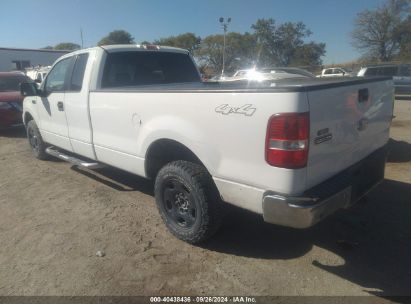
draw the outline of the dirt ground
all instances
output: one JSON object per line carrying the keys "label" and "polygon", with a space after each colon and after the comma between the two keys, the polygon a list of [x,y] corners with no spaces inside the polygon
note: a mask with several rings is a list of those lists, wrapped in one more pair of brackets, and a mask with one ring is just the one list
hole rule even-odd
{"label": "dirt ground", "polygon": [[[264,223],[260,216],[231,207],[221,230],[212,240],[200,247],[189,245],[172,237],[162,223],[153,198],[153,186],[151,182],[111,168],[97,171],[86,171],[57,160],[43,162],[33,159],[23,130],[0,131],[0,295],[255,295],[411,295],[411,101],[397,101],[390,145],[392,150],[386,169],[386,180],[364,200],[348,211],[340,212],[310,230],[293,230]],[[95,256],[98,250],[106,252],[104,257]]]}

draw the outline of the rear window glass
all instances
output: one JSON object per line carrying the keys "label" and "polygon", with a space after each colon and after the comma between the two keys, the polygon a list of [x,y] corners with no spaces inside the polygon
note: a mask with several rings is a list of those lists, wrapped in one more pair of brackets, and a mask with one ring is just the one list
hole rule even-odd
{"label": "rear window glass", "polygon": [[397,74],[398,67],[384,67],[379,69],[379,75],[384,76],[396,76]]}
{"label": "rear window glass", "polygon": [[377,68],[367,68],[365,74],[363,75],[368,76],[376,76],[377,74]]}
{"label": "rear window glass", "polygon": [[9,91],[19,91],[20,89],[20,84],[23,82],[27,82],[28,80],[26,77],[22,76],[2,76],[4,77],[0,77],[0,92]]}
{"label": "rear window glass", "polygon": [[400,70],[400,76],[411,76],[411,65],[409,66],[402,66]]}
{"label": "rear window glass", "polygon": [[196,82],[200,82],[201,80],[193,62],[187,54],[176,53],[140,51],[142,52],[133,51],[135,52],[119,52],[108,54],[104,70],[102,82],[102,87],[108,88],[113,87],[136,86],[141,85],[164,84]]}

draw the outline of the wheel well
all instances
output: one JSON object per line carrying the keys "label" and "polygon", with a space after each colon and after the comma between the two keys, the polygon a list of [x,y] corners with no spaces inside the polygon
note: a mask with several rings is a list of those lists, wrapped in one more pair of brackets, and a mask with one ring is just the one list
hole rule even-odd
{"label": "wheel well", "polygon": [[24,115],[24,123],[26,126],[28,122],[32,120],[33,120],[33,119],[32,115],[28,112],[27,111]]}
{"label": "wheel well", "polygon": [[147,151],[146,156],[145,166],[146,176],[151,179],[155,178],[157,174],[163,166],[170,162],[178,160],[183,160],[188,161],[199,164],[204,166],[197,156],[189,149],[187,147],[176,141],[168,139],[160,139],[151,144]]}

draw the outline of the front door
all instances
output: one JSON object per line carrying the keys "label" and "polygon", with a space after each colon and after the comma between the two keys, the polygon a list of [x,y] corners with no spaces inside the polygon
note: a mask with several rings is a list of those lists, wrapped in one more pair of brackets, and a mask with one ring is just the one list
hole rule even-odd
{"label": "front door", "polygon": [[72,68],[73,56],[62,60],[57,63],[49,73],[46,78],[42,88],[45,93],[45,97],[38,98],[38,113],[40,118],[39,127],[44,141],[48,143],[72,152],[68,131],[68,126],[65,111],[65,91]]}

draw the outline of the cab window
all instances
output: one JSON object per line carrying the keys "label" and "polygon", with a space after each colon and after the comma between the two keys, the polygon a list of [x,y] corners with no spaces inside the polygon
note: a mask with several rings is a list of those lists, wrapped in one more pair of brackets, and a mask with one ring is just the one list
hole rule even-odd
{"label": "cab window", "polygon": [[57,63],[49,73],[47,79],[46,78],[45,90],[50,93],[55,92],[64,91],[66,87],[68,73],[70,72],[70,68],[72,63],[73,57],[69,57],[71,58],[64,59]]}
{"label": "cab window", "polygon": [[84,53],[86,54],[81,54],[77,56],[73,71],[71,78],[70,86],[69,90],[72,91],[76,92],[81,91],[82,86],[86,67],[88,58],[88,53]]}

